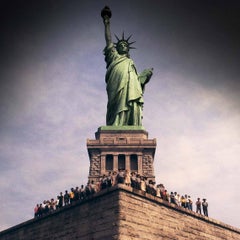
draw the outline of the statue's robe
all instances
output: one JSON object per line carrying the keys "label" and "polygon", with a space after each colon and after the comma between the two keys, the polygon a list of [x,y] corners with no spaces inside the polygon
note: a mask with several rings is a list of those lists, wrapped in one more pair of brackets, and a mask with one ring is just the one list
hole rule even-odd
{"label": "statue's robe", "polygon": [[106,87],[108,96],[108,103],[107,108],[106,121],[107,125],[123,126],[124,125],[133,125],[142,126],[142,107],[144,102],[143,99],[143,92],[141,84],[141,80],[138,75],[136,69],[132,60],[126,56],[119,55],[112,43],[104,49],[105,60],[107,65],[107,69],[106,76],[105,80],[107,85]]}

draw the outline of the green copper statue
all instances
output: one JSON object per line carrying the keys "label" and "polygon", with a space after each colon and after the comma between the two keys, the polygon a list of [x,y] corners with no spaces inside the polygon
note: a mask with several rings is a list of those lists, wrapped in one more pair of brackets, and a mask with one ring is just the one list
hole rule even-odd
{"label": "green copper statue", "polygon": [[116,35],[117,43],[113,43],[111,37],[110,26],[111,10],[106,6],[101,13],[105,27],[105,33],[106,45],[104,52],[107,70],[105,79],[108,97],[107,113],[106,118],[106,124],[116,126],[142,126],[142,110],[144,101],[143,100],[143,94],[145,85],[151,78],[153,69],[146,69],[140,74],[137,73],[134,63],[130,58],[129,50],[134,47],[129,46],[135,42],[128,42],[131,36],[126,39],[125,40],[123,32],[121,40]]}

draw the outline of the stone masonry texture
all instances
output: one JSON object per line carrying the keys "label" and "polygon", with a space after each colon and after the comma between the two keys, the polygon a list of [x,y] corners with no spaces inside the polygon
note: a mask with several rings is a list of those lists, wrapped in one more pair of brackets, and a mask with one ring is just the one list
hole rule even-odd
{"label": "stone masonry texture", "polygon": [[144,192],[122,185],[118,185],[111,188],[103,190],[87,200],[63,208],[43,217],[33,219],[8,229],[0,232],[0,240],[56,240],[54,239],[69,240],[77,239],[86,240],[109,240],[113,239],[120,240],[151,240],[170,239],[179,240],[183,239],[194,240],[217,240],[221,239],[228,240],[240,240],[240,229],[225,224],[216,220],[197,214],[193,212],[163,201],[159,198],[150,195]]}

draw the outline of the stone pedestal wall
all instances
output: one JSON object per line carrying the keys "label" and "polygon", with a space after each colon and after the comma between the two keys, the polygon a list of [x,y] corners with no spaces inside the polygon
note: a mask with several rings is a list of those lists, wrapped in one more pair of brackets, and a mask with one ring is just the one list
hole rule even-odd
{"label": "stone pedestal wall", "polygon": [[107,190],[101,192],[101,194],[97,195],[93,198],[73,205],[64,207],[49,215],[33,219],[9,229],[0,233],[0,240],[74,240],[90,240],[97,239],[101,240],[112,239],[118,239],[118,225],[117,227],[119,208],[119,196],[115,193],[108,195]]}
{"label": "stone pedestal wall", "polygon": [[133,189],[124,185],[118,185],[109,189],[105,189],[93,196],[92,198],[82,202],[79,202],[74,205],[65,207],[51,214],[44,217],[33,219],[4,231],[0,233],[0,240],[52,240],[56,239],[67,240],[71,239],[82,240],[109,240],[113,239],[118,240],[176,240],[192,239],[197,240],[240,240],[240,229],[235,228],[215,220],[174,205],[139,190]]}
{"label": "stone pedestal wall", "polygon": [[164,201],[161,199],[138,190],[132,190],[133,195],[127,191],[121,191],[119,201],[120,206],[119,217],[119,240],[137,240],[141,239],[148,240],[165,240],[169,239],[174,240],[183,240],[187,239],[196,240],[218,240],[222,239],[227,240],[235,240],[240,239],[240,229],[237,229],[213,219],[196,213],[194,212]]}

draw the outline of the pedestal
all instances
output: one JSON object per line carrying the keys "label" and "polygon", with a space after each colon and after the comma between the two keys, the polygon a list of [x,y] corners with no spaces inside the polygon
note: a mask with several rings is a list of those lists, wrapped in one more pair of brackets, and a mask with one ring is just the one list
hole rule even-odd
{"label": "pedestal", "polygon": [[90,162],[89,175],[88,179],[95,182],[99,180],[100,177],[111,172],[116,171],[116,172],[120,169],[125,170],[127,169],[131,172],[136,172],[141,175],[147,177],[148,181],[151,180],[155,182],[154,167],[153,165],[156,146],[156,139],[148,139],[148,134],[143,127],[139,126],[123,126],[119,127],[109,126],[104,126],[99,128],[95,135],[95,140],[87,139],[87,146],[89,157]]}

